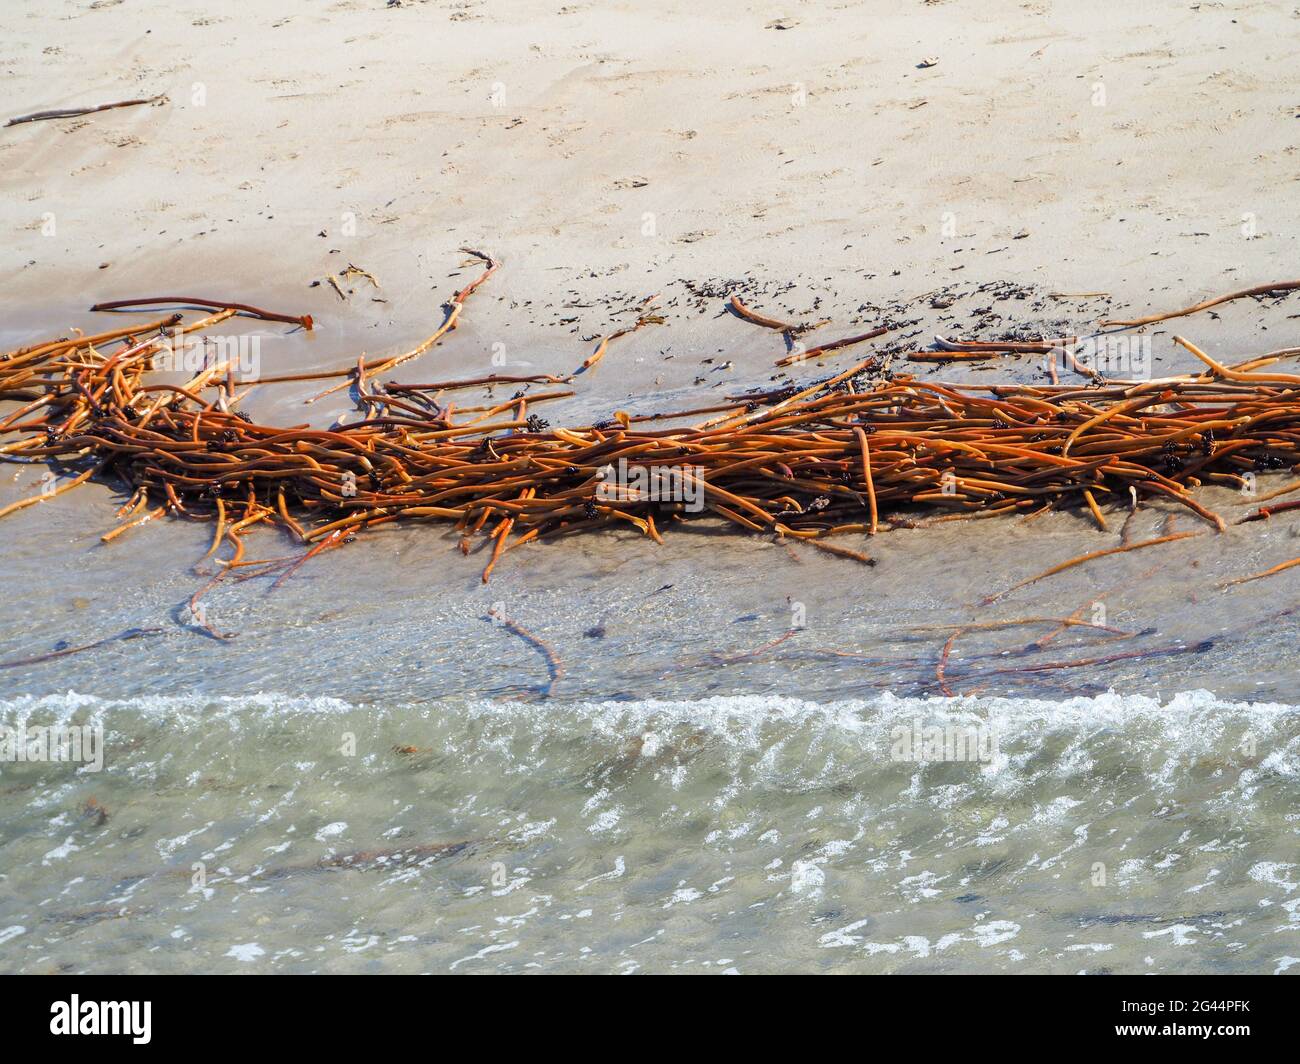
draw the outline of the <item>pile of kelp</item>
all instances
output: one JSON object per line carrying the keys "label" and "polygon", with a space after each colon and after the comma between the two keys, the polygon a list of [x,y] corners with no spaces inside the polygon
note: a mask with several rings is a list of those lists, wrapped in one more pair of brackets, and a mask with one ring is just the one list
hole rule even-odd
{"label": "pile of kelp", "polygon": [[[454,330],[468,298],[498,266],[475,252],[487,265],[482,275],[451,299],[436,333],[405,354],[320,373],[236,380],[235,360],[213,359],[182,383],[159,383],[154,360],[237,313],[311,329],[311,318],[277,314],[242,304],[174,297],[104,304],[94,310],[168,304],[209,311],[189,322],[181,313],[92,335],[74,335],[0,356],[0,399],[12,403],[0,418],[0,458],[49,464],[67,479],[50,478],[43,492],[0,509],[0,517],[96,479],[125,486],[128,500],[106,540],[164,513],[212,523],[217,577],[275,574],[280,583],[311,557],[350,542],[354,535],[391,522],[442,521],[460,530],[463,551],[486,536],[485,581],[503,554],[531,541],[626,526],[655,540],[679,522],[712,517],[732,529],[795,540],[867,563],[867,554],[829,540],[929,520],[957,520],[1076,507],[1105,529],[1108,517],[1151,499],[1170,500],[1222,530],[1224,521],[1194,497],[1200,484],[1242,485],[1247,475],[1300,463],[1300,376],[1269,370],[1291,349],[1224,366],[1181,338],[1177,341],[1206,365],[1205,372],[1145,380],[1111,380],[1090,372],[1072,384],[944,384],[896,373],[885,359],[869,358],[812,384],[736,395],[695,410],[616,416],[596,424],[555,427],[530,410],[539,402],[575,393],[563,389],[460,410],[447,397],[459,389],[517,382],[568,385],[575,376],[488,377],[423,384],[384,383],[378,377],[427,351]],[[239,409],[250,387],[333,376],[339,381],[322,395],[350,387],[362,418],[329,428],[258,424]],[[258,526],[278,526],[303,547],[283,557],[245,560],[245,536]],[[1288,291],[1300,281],[1237,292],[1172,314],[1109,325],[1141,325],[1245,295]],[[660,320],[647,299],[634,326],[605,338],[581,369],[589,369],[616,336]],[[878,332],[813,349],[823,355]],[[757,324],[787,328],[740,307]],[[1298,503],[1257,510],[1255,518]]]}

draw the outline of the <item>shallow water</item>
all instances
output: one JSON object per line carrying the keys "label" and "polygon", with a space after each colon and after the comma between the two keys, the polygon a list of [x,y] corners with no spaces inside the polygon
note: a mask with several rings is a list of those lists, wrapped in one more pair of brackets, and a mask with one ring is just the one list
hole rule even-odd
{"label": "shallow water", "polygon": [[[328,698],[174,696],[113,701],[78,695],[10,699],[2,709],[7,725],[77,721],[105,728],[105,771],[50,764],[5,767],[0,963],[6,971],[567,972],[691,971],[1086,972],[1284,971],[1300,962],[1300,864],[1297,859],[1300,710],[1287,705],[1229,703],[1199,692],[1166,700],[1109,695],[1061,700],[871,698],[821,702],[775,697],[549,703],[440,699],[402,704],[355,704]],[[898,738],[919,725],[982,729],[984,760],[920,763],[899,759]]]}

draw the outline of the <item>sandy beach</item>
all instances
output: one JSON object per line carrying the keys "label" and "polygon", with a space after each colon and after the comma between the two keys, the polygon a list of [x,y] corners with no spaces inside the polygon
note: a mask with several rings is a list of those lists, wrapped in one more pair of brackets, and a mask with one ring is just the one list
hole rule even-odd
{"label": "sandy beach", "polygon": [[[12,5],[5,10],[6,107],[11,114],[165,93],[167,104],[9,128],[0,140],[7,339],[42,334],[52,321],[85,326],[88,304],[116,297],[172,293],[287,304],[322,323],[314,344],[276,357],[311,366],[358,347],[382,349],[426,336],[469,245],[487,250],[507,265],[459,334],[423,368],[474,369],[505,343],[509,359],[562,369],[635,300],[663,292],[671,324],[631,340],[592,397],[691,384],[699,357],[725,355],[736,379],[764,372],[775,343],[691,290],[746,282],[772,313],[831,318],[837,328],[875,319],[872,309],[953,286],[1007,280],[1049,293],[1107,292],[1116,307],[1161,309],[1294,273],[1297,100],[1291,62],[1297,16],[1286,3],[1174,3],[1081,10],[1065,3],[735,4],[713,15],[695,5],[368,2],[207,9],[101,2]],[[352,263],[375,274],[383,289],[355,280],[344,300],[322,279]],[[1197,323],[1207,345],[1225,336],[1209,319]],[[660,365],[660,351],[693,357],[689,365]],[[1246,323],[1242,343],[1270,343]]]}
{"label": "sandy beach", "polygon": [[[282,588],[228,583],[207,598],[214,640],[186,612],[213,534],[208,524],[168,516],[102,543],[128,493],[97,482],[0,521],[0,726],[69,721],[105,729],[107,772],[50,775],[51,765],[0,765],[0,971],[359,971],[1300,972],[1294,797],[1300,754],[1294,603],[1300,566],[1261,583],[1230,583],[1300,553],[1293,518],[1212,529],[1160,498],[1123,520],[1124,540],[1199,534],[1062,573],[985,609],[985,595],[1120,537],[1074,512],[898,529],[871,539],[872,569],[771,538],[690,527],[661,547],[627,530],[522,546],[483,581],[484,554],[441,524],[390,525],[310,564]],[[0,127],[0,269],[7,281],[0,350],[144,319],[89,310],[95,302],[171,295],[244,302],[314,319],[312,330],[240,316],[229,328],[256,341],[254,375],[328,371],[408,350],[430,335],[490,254],[501,266],[466,303],[456,330],[394,374],[404,383],[506,374],[567,376],[655,296],[656,322],[618,339],[566,398],[534,407],[557,426],[709,405],[732,393],[823,379],[875,351],[924,381],[1045,382],[1039,354],[957,363],[907,361],[939,336],[984,340],[1091,334],[1102,320],[1173,310],[1217,294],[1297,277],[1300,107],[1294,3],[1103,4],[982,0],[724,5],[386,0],[212,5],[11,0],[0,15],[4,121],[42,111],[156,97],[153,103]],[[1300,344],[1300,292],[1248,298],[1140,329],[1155,376],[1206,368],[1172,340],[1179,333],[1225,363]],[[891,726],[914,723],[998,728],[1001,751],[986,763],[919,766],[889,758]],[[258,423],[323,427],[360,416],[347,389],[307,404],[330,380],[253,388],[240,404]],[[786,368],[791,342],[818,344],[885,325],[881,339]],[[44,465],[0,466],[0,507],[38,492]],[[794,338],[729,311],[735,295],[762,315],[820,327]],[[1220,482],[1197,496],[1234,519],[1252,502]],[[248,537],[253,558],[284,554],[289,537],[262,527]],[[509,400],[501,387],[461,393],[465,404]],[[178,892],[196,861],[211,878]],[[1292,479],[1269,467],[1261,493]],[[492,623],[508,613],[533,639]]]}

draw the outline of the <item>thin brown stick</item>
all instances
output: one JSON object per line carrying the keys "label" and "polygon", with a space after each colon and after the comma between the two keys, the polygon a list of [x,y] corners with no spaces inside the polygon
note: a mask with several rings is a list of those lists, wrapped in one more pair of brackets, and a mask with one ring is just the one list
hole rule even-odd
{"label": "thin brown stick", "polygon": [[128,628],[122,632],[93,642],[20,659],[11,659],[0,663],[0,668],[14,668],[33,665],[94,649],[113,642],[124,641],[161,634],[163,630],[159,628]]}
{"label": "thin brown stick", "polygon": [[271,586],[271,590],[275,590],[280,587],[311,558],[340,544],[345,534],[343,529],[338,529],[305,552],[286,569]]}
{"label": "thin brown stick", "polygon": [[165,514],[167,510],[167,506],[161,506],[123,524],[100,536],[102,542],[109,543],[128,530],[148,522]]}
{"label": "thin brown stick", "polygon": [[1300,287],[1300,280],[1295,281],[1277,282],[1234,291],[1227,294],[1209,299],[1180,310],[1127,320],[1108,320],[1100,322],[1100,326],[1120,326],[1129,327],[1150,324],[1176,317],[1186,316],[1217,305],[1240,298],[1294,290]]}
{"label": "thin brown stick", "polygon": [[736,315],[746,321],[772,330],[795,335],[820,327],[825,321],[807,325],[800,325],[786,322],[757,313],[744,304],[739,295],[733,295],[728,304]]}
{"label": "thin brown stick", "polygon": [[985,598],[980,604],[988,605],[1019,589],[1068,569],[1102,557],[1129,552],[1144,548],[1197,536],[1202,533],[1189,531],[1159,537],[1148,540],[1087,553],[1052,567],[1034,576],[1020,582],[995,595]]}
{"label": "thin brown stick", "polygon": [[488,617],[493,623],[497,623],[528,643],[541,653],[546,660],[549,677],[548,682],[538,691],[545,697],[550,697],[555,684],[564,676],[565,671],[563,661],[550,645],[508,617],[493,608],[488,610]]}
{"label": "thin brown stick", "polygon": [[6,127],[29,122],[75,117],[107,110],[151,104],[168,99],[164,94],[151,97],[119,101],[93,106],[40,111],[10,119],[5,123]]}
{"label": "thin brown stick", "polygon": [[1219,584],[1219,588],[1223,589],[1264,578],[1286,570],[1300,564],[1300,557],[1276,565],[1271,568],[1255,574],[1230,580]]}
{"label": "thin brown stick", "polygon": [[217,301],[194,297],[182,296],[163,296],[102,302],[92,305],[90,311],[106,311],[154,305],[163,305],[168,304],[205,307],[213,309],[227,309],[263,320],[297,324],[310,331],[313,327],[312,315],[295,316],[275,313],[245,304],[226,301]]}
{"label": "thin brown stick", "polygon": [[1029,673],[1036,673],[1110,664],[1120,661],[1145,659],[1154,657],[1173,656],[1191,653],[1204,653],[1212,649],[1214,644],[1212,639],[1193,644],[1183,644],[1146,650],[1122,652],[1110,655],[1074,660],[1033,664],[1011,668],[991,670],[976,674],[979,676],[1006,675]]}
{"label": "thin brown stick", "polygon": [[955,641],[965,629],[959,628],[953,631],[945,643],[941,654],[936,666],[936,679],[943,694],[948,697],[954,697],[953,692],[947,683],[945,677],[946,670],[950,654]]}
{"label": "thin brown stick", "polygon": [[775,366],[782,367],[820,357],[827,353],[838,350],[876,338],[888,332],[888,327],[882,326],[865,333],[844,338],[802,351],[797,351],[775,362]]}

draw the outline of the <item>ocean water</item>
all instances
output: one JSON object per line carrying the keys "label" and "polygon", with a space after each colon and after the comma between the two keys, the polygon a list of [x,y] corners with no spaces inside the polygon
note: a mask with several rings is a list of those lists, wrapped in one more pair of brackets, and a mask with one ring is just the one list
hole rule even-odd
{"label": "ocean water", "polygon": [[0,722],[12,729],[76,725],[102,729],[104,766],[38,763],[0,765],[0,969],[19,972],[1053,972],[1280,972],[1300,970],[1300,708],[1286,704],[1225,701],[1202,691],[1162,698],[1112,694],[1061,699],[891,696],[816,701],[772,695],[590,701],[441,698],[398,703],[277,695],[18,696],[2,702]]}

